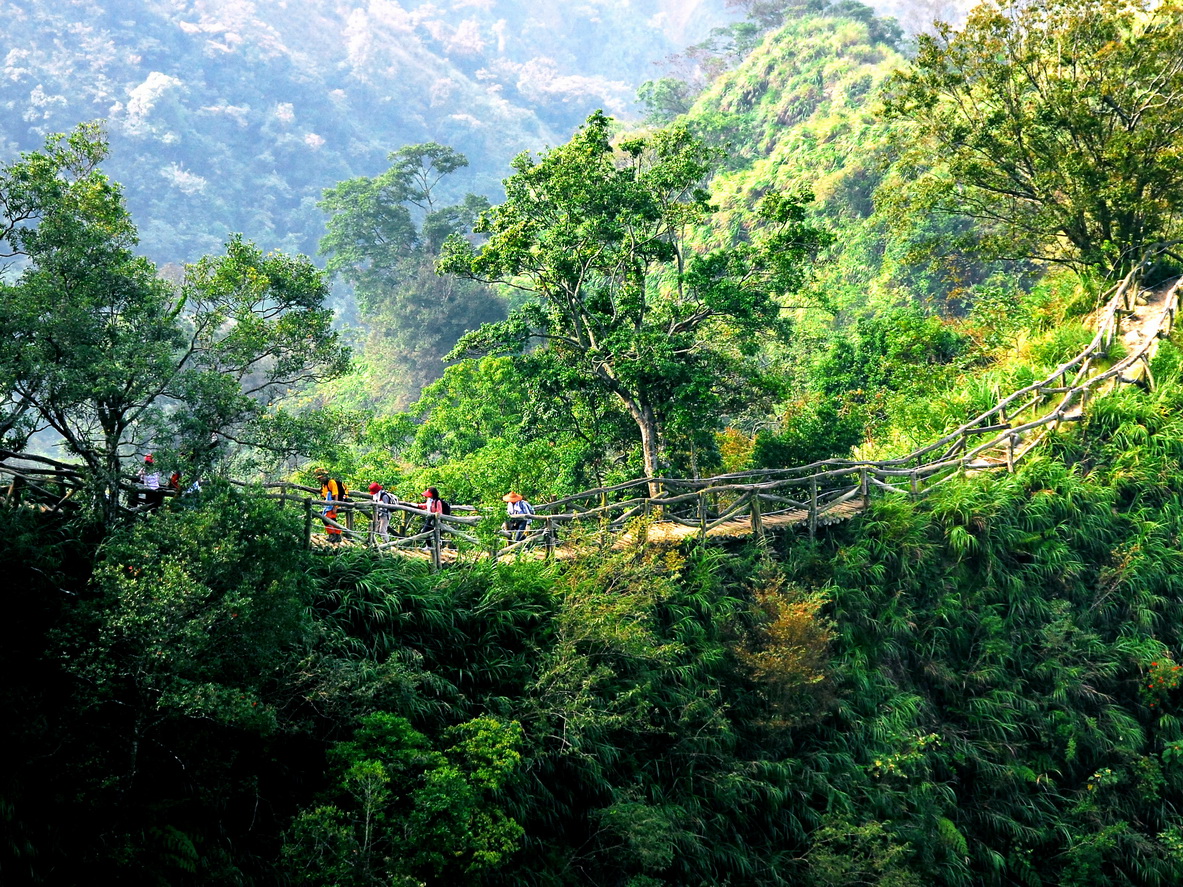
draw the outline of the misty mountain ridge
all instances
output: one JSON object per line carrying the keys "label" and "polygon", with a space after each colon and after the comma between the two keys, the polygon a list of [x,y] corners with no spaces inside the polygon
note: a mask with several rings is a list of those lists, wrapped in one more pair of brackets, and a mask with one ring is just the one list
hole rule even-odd
{"label": "misty mountain ridge", "polygon": [[458,193],[470,191],[496,196],[512,155],[561,143],[595,107],[616,115],[630,115],[637,84],[661,73],[655,63],[736,17],[723,0],[597,0],[568,4],[498,0],[454,0],[450,3],[283,0],[274,1],[84,0],[66,5],[37,1],[0,4],[5,26],[0,91],[6,122],[0,129],[0,154],[7,157],[40,147],[47,134],[67,131],[81,121],[105,119],[112,150],[105,170],[126,189],[129,207],[140,227],[144,251],[157,262],[188,261],[219,248],[231,233],[241,231],[265,247],[314,254],[324,221],[316,203],[322,190],[347,177],[379,173],[390,151],[407,144],[436,140],[466,153],[472,165],[450,182]]}

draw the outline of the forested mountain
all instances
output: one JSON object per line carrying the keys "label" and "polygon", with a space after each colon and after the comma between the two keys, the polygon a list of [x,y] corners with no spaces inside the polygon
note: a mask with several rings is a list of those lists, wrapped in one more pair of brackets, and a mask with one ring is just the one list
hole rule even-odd
{"label": "forested mountain", "polygon": [[[460,48],[495,17],[534,34],[495,0],[456,2],[477,24],[462,33],[437,26],[439,5],[374,2],[298,19],[295,5],[157,4],[119,15],[79,2],[100,28],[74,31],[95,69],[60,36],[9,50],[9,87],[43,107],[22,124],[24,158],[0,161],[0,379],[0,552],[9,584],[0,635],[0,738],[12,764],[0,772],[0,879],[5,885],[72,884],[551,887],[1172,887],[1183,882],[1183,359],[1173,312],[1143,332],[1160,347],[1135,368],[1137,337],[1098,337],[1100,318],[1146,314],[1183,275],[1183,64],[1179,0],[1003,0],[900,51],[898,29],[860,4],[728,3],[751,17],[645,91],[644,124],[581,108],[578,128],[559,134],[558,99],[526,119],[507,97],[544,37],[519,56],[487,46],[470,78]],[[190,207],[266,215],[276,242],[301,245],[278,221],[291,205],[317,217],[329,214],[324,256],[354,286],[370,339],[353,365],[327,304],[328,280],[308,259],[267,252],[182,213]],[[343,482],[358,499],[379,485],[410,502],[434,486],[457,508],[446,517],[415,508],[383,552],[359,508],[355,535],[334,533]],[[478,103],[428,118],[424,98],[394,106],[371,70],[415,81],[427,57]],[[491,144],[503,109],[527,142],[487,204],[456,154]],[[506,552],[508,490],[564,515],[561,532]],[[841,522],[789,521],[826,476],[851,481]],[[536,19],[623,29],[624,3],[539,6]],[[158,244],[213,253],[176,275],[142,257],[136,223]],[[307,160],[301,185],[258,187],[280,144]],[[57,59],[90,93],[19,72],[20,51]],[[70,102],[112,106],[111,147],[94,128],[74,129]],[[155,72],[114,85],[120,31]],[[418,127],[407,145],[374,144],[362,114]],[[50,27],[54,7],[7,6],[12,29]],[[296,98],[331,83],[342,108],[318,118]],[[1137,282],[1138,299],[1098,310],[1118,277]],[[57,433],[52,460],[23,450],[38,428]],[[256,146],[240,157],[200,150],[233,134]],[[357,57],[316,38],[344,21]],[[147,146],[177,146],[166,186]],[[732,524],[742,503],[745,534],[709,536],[704,523]],[[922,489],[920,446],[947,472]],[[279,69],[291,87],[273,95],[255,75]],[[163,500],[151,486],[172,472],[184,494]],[[972,453],[970,439],[997,434],[1000,451]],[[331,149],[333,181],[318,186],[320,152]],[[1084,395],[1071,378],[1085,363],[1097,384]],[[156,193],[169,216],[139,215]],[[188,53],[203,75],[165,64]],[[678,517],[694,538],[659,534]],[[434,382],[424,357],[451,361]],[[130,23],[160,24],[159,44]],[[141,166],[114,166],[128,144]]]}
{"label": "forested mountain", "polygon": [[90,0],[66,4],[45,0],[1,2],[0,155],[38,148],[48,133],[68,131],[80,122],[103,119],[113,147],[107,172],[124,186],[147,253],[158,262],[189,261],[220,248],[230,233],[241,233],[265,247],[314,254],[324,221],[315,205],[323,189],[351,176],[378,173],[388,152],[408,144],[437,141],[465,153],[473,165],[454,189],[495,195],[513,154],[564,140],[590,110],[627,111],[639,84],[655,75],[655,63],[734,18],[721,0],[604,0],[575,4],[539,2],[323,2],[319,0],[178,2],[163,0]]}

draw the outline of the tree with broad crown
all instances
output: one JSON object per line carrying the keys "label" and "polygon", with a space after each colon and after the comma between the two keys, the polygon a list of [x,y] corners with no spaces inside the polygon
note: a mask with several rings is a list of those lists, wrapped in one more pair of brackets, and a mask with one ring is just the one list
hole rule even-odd
{"label": "tree with broad crown", "polygon": [[921,35],[916,61],[889,86],[888,113],[912,120],[917,141],[910,153],[915,164],[927,170],[920,191],[935,207],[979,219],[988,226],[984,244],[1003,257],[1033,257],[1120,274],[1154,244],[1177,235],[1183,201],[1183,65],[1178,36],[1183,27],[1183,7],[1175,0],[1159,3],[1142,0],[1003,0],[977,6],[961,31],[939,23],[935,35]]}
{"label": "tree with broad crown", "polygon": [[6,398],[36,416],[37,425],[57,432],[66,450],[87,464],[98,509],[108,522],[117,514],[121,464],[149,448],[167,447],[191,452],[208,447],[212,434],[228,434],[264,419],[269,409],[302,383],[329,378],[346,370],[348,355],[330,328],[332,316],[322,305],[328,290],[322,274],[305,259],[263,253],[252,245],[233,238],[224,256],[208,257],[189,267],[179,288],[160,278],[151,263],[133,253],[137,233],[125,210],[119,188],[98,171],[107,146],[96,126],[82,126],[68,136],[52,136],[43,151],[27,154],[0,170],[0,250],[24,260],[15,283],[0,282],[0,327],[9,337],[0,365],[0,378],[10,383]]}
{"label": "tree with broad crown", "polygon": [[450,357],[523,350],[532,339],[546,344],[539,354],[573,372],[623,404],[640,432],[646,476],[660,476],[663,425],[709,425],[725,384],[736,386],[735,354],[751,353],[758,333],[786,333],[780,297],[799,288],[811,258],[827,237],[805,223],[802,200],[771,194],[760,203],[761,227],[733,246],[695,252],[688,239],[713,211],[704,185],[711,171],[712,151],[681,126],[612,144],[611,119],[597,111],[569,142],[534,159],[524,153],[513,162],[517,173],[505,181],[507,201],[482,214],[474,230],[489,237],[479,250],[461,236],[446,241],[438,270],[524,290],[533,296],[503,322],[485,325],[463,337]]}
{"label": "tree with broad crown", "polygon": [[363,368],[369,400],[379,409],[402,409],[443,372],[443,358],[465,331],[506,315],[501,301],[486,287],[453,278],[444,280],[433,273],[434,261],[441,245],[450,234],[466,232],[489,201],[470,193],[457,205],[440,206],[438,184],[447,176],[468,165],[465,155],[435,142],[405,146],[390,154],[391,167],[377,176],[352,178],[326,190],[319,206],[327,215],[327,232],[320,242],[320,252],[328,257],[327,270],[352,284],[364,323],[369,327]]}

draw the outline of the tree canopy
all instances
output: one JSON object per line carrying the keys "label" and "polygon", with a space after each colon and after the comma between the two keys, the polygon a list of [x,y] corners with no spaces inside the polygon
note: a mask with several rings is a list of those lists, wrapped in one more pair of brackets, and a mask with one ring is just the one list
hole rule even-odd
{"label": "tree canopy", "polygon": [[545,344],[541,357],[563,367],[623,405],[639,429],[646,475],[656,478],[661,472],[662,432],[700,427],[752,379],[738,368],[758,333],[784,334],[782,296],[799,288],[811,257],[827,238],[806,223],[801,200],[773,193],[763,199],[757,226],[735,245],[696,250],[691,239],[712,210],[706,185],[715,156],[682,126],[613,143],[610,118],[596,112],[568,143],[535,158],[522,154],[515,162],[516,174],[506,181],[507,201],[482,214],[475,230],[489,239],[479,248],[460,236],[447,240],[439,270],[523,290],[531,297],[502,323],[488,324],[462,338],[452,356],[521,351],[532,339]]}
{"label": "tree canopy", "polygon": [[439,187],[441,180],[469,164],[466,156],[435,142],[405,146],[389,155],[390,167],[378,176],[351,178],[325,191],[320,207],[328,215],[327,230],[319,251],[328,257],[327,270],[352,284],[362,319],[369,332],[366,342],[367,405],[385,409],[407,406],[424,386],[438,378],[444,370],[443,358],[465,331],[505,316],[502,303],[487,287],[454,278],[440,278],[432,267],[442,243],[450,234],[469,231],[478,213],[489,205],[484,198],[469,194],[460,203],[440,206]]}
{"label": "tree canopy", "polygon": [[44,151],[28,154],[0,170],[1,231],[6,252],[20,260],[18,277],[0,285],[0,325],[12,344],[3,357],[11,429],[18,412],[27,430],[52,428],[69,452],[86,463],[107,515],[113,514],[121,465],[130,457],[161,447],[199,460],[216,435],[257,445],[277,446],[260,429],[278,402],[304,383],[330,378],[346,369],[349,356],[330,327],[332,314],[322,306],[327,290],[323,277],[306,259],[266,254],[237,238],[228,243],[225,256],[208,257],[186,269],[182,283],[174,285],[159,276],[153,264],[135,254],[136,233],[117,188],[98,169],[107,148],[96,128],[83,126],[70,135],[50,138]]}
{"label": "tree canopy", "polygon": [[935,207],[975,217],[986,225],[985,242],[994,253],[1012,257],[1037,257],[1117,273],[1126,268],[1151,245],[1177,236],[1183,202],[1183,157],[1177,147],[1183,132],[1183,57],[1178,46],[1183,10],[1177,2],[1152,3],[1145,0],[1005,0],[976,7],[961,30],[940,23],[934,35],[921,35],[915,64],[895,77],[888,110],[913,122],[914,160],[928,171],[923,191]]}

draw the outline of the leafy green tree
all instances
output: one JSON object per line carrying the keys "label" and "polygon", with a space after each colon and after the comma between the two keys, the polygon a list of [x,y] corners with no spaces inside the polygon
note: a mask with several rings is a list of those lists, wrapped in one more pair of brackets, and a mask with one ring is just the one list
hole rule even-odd
{"label": "leafy green tree", "polygon": [[497,794],[513,776],[521,760],[522,729],[516,722],[481,716],[447,730],[444,750],[434,749],[428,737],[412,728],[408,720],[381,711],[364,717],[352,740],[337,743],[329,754],[338,777],[331,803],[305,811],[296,819],[284,851],[296,883],[318,885],[461,884],[480,883],[480,873],[496,867],[517,848],[523,829],[496,804]]}
{"label": "leafy green tree", "polygon": [[231,436],[264,418],[275,404],[305,383],[340,375],[347,365],[347,352],[330,329],[331,313],[322,306],[327,289],[321,274],[305,259],[263,253],[237,238],[228,243],[225,256],[207,258],[188,268],[179,288],[162,279],[151,264],[133,253],[137,233],[122,203],[120,190],[97,170],[106,148],[96,128],[83,126],[68,137],[52,136],[43,152],[24,155],[0,173],[5,210],[4,245],[23,261],[16,282],[0,285],[0,326],[13,337],[2,366],[12,385],[9,396],[62,438],[65,448],[89,468],[95,496],[108,520],[116,513],[120,470],[127,457],[161,446],[194,454],[207,452],[213,435]]}
{"label": "leafy green tree", "polygon": [[[313,558],[301,543],[303,516],[264,497],[214,482],[180,506],[99,535],[41,523],[37,538],[58,563],[55,567],[29,551],[29,579],[43,572],[50,584],[40,589],[46,616],[31,620],[33,600],[22,601],[10,613],[27,636],[21,647],[38,651],[38,666],[22,663],[32,695],[17,731],[24,773],[5,784],[6,799],[38,837],[28,867],[46,880],[157,884],[239,884],[259,875],[261,854],[274,852],[263,833],[279,834],[272,805],[287,806],[286,772],[275,783],[265,770],[288,766],[263,749],[273,738],[299,733],[304,716],[298,687],[303,675],[301,655],[309,627]],[[8,543],[6,558],[22,549]]]}
{"label": "leafy green tree", "polygon": [[444,240],[451,234],[469,231],[479,212],[488,206],[487,201],[470,193],[457,205],[439,206],[438,185],[442,179],[469,164],[463,154],[437,143],[408,145],[390,154],[391,167],[378,176],[349,179],[325,191],[320,207],[328,215],[327,232],[320,244],[321,253],[329,256],[326,269],[352,284],[364,324],[370,329],[365,345],[369,403],[383,408],[402,408],[415,398],[420,390],[443,373],[443,358],[464,332],[505,316],[502,301],[486,287],[455,278],[442,278],[434,273],[433,262]]}
{"label": "leafy green tree", "polygon": [[662,472],[662,425],[711,425],[736,355],[753,346],[756,334],[784,332],[781,297],[801,285],[810,258],[826,237],[805,223],[801,202],[771,194],[761,204],[760,227],[739,244],[696,253],[688,239],[712,208],[704,184],[711,170],[712,152],[681,126],[613,143],[610,118],[596,112],[568,143],[534,159],[523,154],[515,162],[516,174],[506,181],[507,201],[482,215],[475,230],[490,237],[480,250],[460,236],[447,240],[439,270],[523,290],[531,297],[504,322],[489,324],[461,339],[452,356],[522,351],[532,339],[545,343],[537,358],[561,367],[619,403],[630,414],[640,434],[645,474],[654,479]]}
{"label": "leafy green tree", "polygon": [[838,408],[834,401],[827,399],[810,399],[792,405],[785,414],[779,431],[763,429],[757,432],[751,457],[754,467],[776,468],[799,467],[823,459],[846,457],[852,448],[864,440],[865,426],[864,418],[856,412]]}
{"label": "leafy green tree", "polygon": [[647,81],[638,88],[636,100],[647,109],[647,120],[660,125],[666,124],[689,111],[699,90],[686,81],[673,77],[663,77],[656,80]]}
{"label": "leafy green tree", "polygon": [[802,0],[726,0],[726,7],[741,10],[751,19],[766,29],[777,27],[784,23],[786,15],[792,12],[799,12],[810,5]]}
{"label": "leafy green tree", "polygon": [[546,375],[556,367],[531,355],[514,357],[492,356],[450,365],[443,377],[425,388],[419,400],[400,418],[407,423],[403,440],[391,443],[401,458],[415,467],[416,493],[427,485],[438,485],[452,501],[493,508],[494,513],[502,512],[501,495],[514,488],[536,504],[593,487],[629,479],[629,464],[635,464],[635,425],[616,404],[579,387],[569,373]]}
{"label": "leafy green tree", "polygon": [[895,77],[887,107],[890,114],[913,121],[913,160],[928,170],[920,192],[938,209],[972,216],[986,225],[985,245],[998,256],[1039,258],[1118,273],[1140,258],[1147,248],[1176,236],[1183,199],[1183,161],[1176,147],[1183,130],[1183,61],[1175,38],[1183,24],[1183,8],[1176,2],[1056,0],[1007,1],[977,6],[961,30],[941,23],[933,35],[922,35],[915,63]]}

